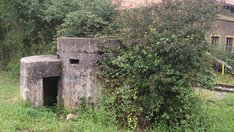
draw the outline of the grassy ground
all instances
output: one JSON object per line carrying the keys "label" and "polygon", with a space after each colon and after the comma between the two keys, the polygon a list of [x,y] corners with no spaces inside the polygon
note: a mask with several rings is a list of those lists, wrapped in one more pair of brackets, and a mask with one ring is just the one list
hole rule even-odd
{"label": "grassy ground", "polygon": [[217,72],[216,71],[216,75],[215,78],[217,83],[226,84],[230,85],[234,85],[234,76],[230,75],[231,74],[226,74],[222,77],[221,73]]}
{"label": "grassy ground", "polygon": [[201,96],[204,101],[205,105],[204,104],[203,108],[206,109],[207,113],[210,118],[211,127],[209,131],[214,132],[234,132],[234,94],[230,94],[217,92],[205,90],[198,90],[197,93]]}
{"label": "grassy ground", "polygon": [[[226,93],[222,92],[218,92],[206,90],[199,89],[197,92],[201,97],[204,101],[205,105],[204,104],[204,109],[206,109],[210,118],[210,121],[212,125],[210,129],[211,132],[234,132],[234,94]],[[222,77],[221,73],[216,73],[215,79],[216,83],[218,83],[230,85],[234,85],[234,78],[232,75],[228,74],[226,74]]]}
{"label": "grassy ground", "polygon": [[[17,131],[21,132],[34,131],[43,131],[54,132],[52,131],[61,132],[69,131],[86,132],[97,132],[101,131],[103,132],[107,132],[122,131],[116,128],[116,124],[114,120],[110,114],[105,111],[101,109],[89,110],[79,115],[78,119],[74,120],[68,120],[64,119],[67,113],[66,111],[61,111],[56,109],[40,108],[34,108],[20,101],[19,94],[19,85],[18,81],[9,79],[5,73],[0,73],[0,132],[8,132]],[[234,94],[228,94],[205,90],[198,90],[197,93],[201,96],[204,101],[204,108],[210,118],[210,123],[212,124],[209,131],[214,132],[234,132]],[[234,80],[229,76],[228,76],[228,84],[234,84]],[[227,79],[219,78],[219,80],[225,80],[226,82]]]}
{"label": "grassy ground", "polygon": [[74,120],[70,120],[68,121],[64,118],[67,112],[56,110],[58,109],[38,108],[34,108],[20,101],[19,94],[19,85],[18,81],[13,80],[9,79],[6,75],[0,72],[0,132],[4,132],[25,131],[23,132],[32,131],[46,131],[50,132],[57,131],[55,132],[75,131],[88,132],[88,131],[92,132],[99,131],[106,131],[110,132],[113,131],[117,131],[116,125],[113,125],[115,121],[105,116],[108,114],[104,112],[106,111],[100,109],[96,110],[89,110],[80,115],[78,119]]}
{"label": "grassy ground", "polygon": [[227,95],[229,96],[221,100],[208,103],[208,108],[210,113],[210,117],[212,117],[213,128],[211,130],[219,132],[234,132],[234,96],[232,95]]}

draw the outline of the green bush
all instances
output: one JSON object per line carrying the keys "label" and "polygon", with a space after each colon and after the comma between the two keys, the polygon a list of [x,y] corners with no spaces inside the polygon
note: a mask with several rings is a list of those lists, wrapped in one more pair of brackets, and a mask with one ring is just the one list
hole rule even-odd
{"label": "green bush", "polygon": [[16,72],[11,64],[19,61],[21,57],[43,54],[55,53],[55,38],[62,36],[90,37],[92,37],[109,32],[112,21],[112,17],[116,14],[115,10],[115,6],[111,2],[111,0],[68,0],[55,0],[40,1],[32,0],[0,0],[0,14],[1,12],[0,21],[0,63],[2,68],[9,70],[13,73],[19,72],[17,70]]}
{"label": "green bush", "polygon": [[213,48],[212,52],[211,50],[211,55],[218,59],[225,61],[228,65],[232,66],[233,69],[234,67],[234,53],[230,53],[225,51],[225,50],[217,48]]}
{"label": "green bush", "polygon": [[60,36],[68,36],[73,37],[71,36],[82,37],[93,37],[98,34],[102,34],[103,32],[107,30],[112,21],[112,17],[116,14],[115,7],[112,3],[112,1],[110,0],[89,0],[85,1],[79,0],[73,0],[70,2],[62,0],[58,1],[60,2],[55,1],[57,2],[52,1],[52,4],[47,4],[47,10],[43,12],[46,14],[45,19],[46,20],[50,22],[60,22],[60,23],[57,28],[57,35]]}
{"label": "green bush", "polygon": [[203,116],[200,115],[199,99],[194,93],[193,86],[208,88],[212,87],[213,81],[212,71],[207,56],[209,49],[208,43],[205,38],[205,34],[211,29],[211,23],[217,19],[217,14],[222,10],[219,6],[213,3],[202,0],[180,0],[170,1],[166,0],[159,4],[129,10],[121,11],[119,17],[116,19],[117,33],[115,37],[122,41],[118,49],[111,52],[104,52],[105,60],[100,64],[103,71],[103,78],[106,82],[107,92],[110,95],[108,104],[116,111],[118,120],[123,125],[133,129],[142,128],[147,129],[147,127],[160,124],[163,124],[172,130],[179,128],[183,131],[194,131],[207,128],[203,124]]}
{"label": "green bush", "polygon": [[100,17],[90,12],[84,11],[75,11],[77,12],[72,12],[68,14],[66,18],[64,23],[61,26],[59,31],[58,29],[58,35],[61,36],[73,36],[88,37],[92,37],[99,33],[103,32],[103,28],[108,27],[109,23],[110,22],[105,21]]}

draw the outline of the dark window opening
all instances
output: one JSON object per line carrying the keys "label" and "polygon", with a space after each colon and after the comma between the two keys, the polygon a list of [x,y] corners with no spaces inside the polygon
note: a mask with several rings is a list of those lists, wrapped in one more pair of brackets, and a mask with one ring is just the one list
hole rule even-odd
{"label": "dark window opening", "polygon": [[79,60],[77,59],[70,59],[70,64],[79,64]]}
{"label": "dark window opening", "polygon": [[220,38],[216,36],[212,36],[211,39],[211,44],[215,46],[217,46],[219,44],[219,40]]}
{"label": "dark window opening", "polygon": [[226,48],[225,46],[226,52],[232,53],[233,39],[234,38],[228,37],[226,39]]}
{"label": "dark window opening", "polygon": [[53,107],[51,106],[56,106],[57,104],[58,89],[58,85],[59,77],[46,77],[48,78],[43,78],[43,98],[44,106]]}

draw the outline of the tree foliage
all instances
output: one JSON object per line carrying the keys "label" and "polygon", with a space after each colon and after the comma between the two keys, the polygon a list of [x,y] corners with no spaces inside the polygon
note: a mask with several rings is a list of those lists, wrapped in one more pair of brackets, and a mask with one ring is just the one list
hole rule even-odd
{"label": "tree foliage", "polygon": [[1,62],[0,60],[1,67],[9,68],[18,73],[19,64],[15,65],[17,62],[18,64],[21,57],[32,55],[39,54],[53,53],[55,48],[54,39],[59,36],[66,36],[89,37],[95,37],[96,35],[104,33],[104,30],[109,27],[110,22],[111,23],[113,15],[115,14],[115,7],[110,0],[55,0],[2,0],[0,2],[0,27],[1,31],[0,54]]}
{"label": "tree foliage", "polygon": [[202,126],[202,118],[199,117],[199,99],[195,94],[193,88],[195,86],[206,88],[211,87],[213,83],[212,79],[211,70],[208,62],[207,54],[209,50],[208,44],[205,38],[206,33],[210,30],[213,22],[217,19],[217,14],[222,10],[219,6],[208,1],[202,0],[165,0],[161,3],[121,12],[119,17],[116,21],[118,26],[116,37],[122,42],[118,50],[111,52],[105,52],[106,58],[102,63],[102,66],[106,83],[109,88],[110,100],[110,106],[115,108],[120,123],[132,128],[147,126],[154,124],[163,123],[172,128],[178,126],[188,128],[192,130],[196,130]]}
{"label": "tree foliage", "polygon": [[0,3],[0,66],[18,71],[19,65],[19,59],[24,56],[53,52],[55,46],[53,43],[54,38],[61,36],[94,37],[112,32],[114,38],[120,39],[121,43],[118,49],[111,52],[103,49],[104,60],[99,63],[103,72],[103,78],[106,83],[107,93],[109,98],[107,103],[111,110],[115,111],[119,122],[124,125],[133,129],[146,127],[163,124],[171,130],[186,131],[205,131],[206,124],[204,124],[205,117],[200,114],[201,110],[199,106],[200,100],[195,94],[193,87],[197,86],[205,88],[211,87],[213,85],[208,55],[209,47],[204,35],[211,29],[211,27],[221,9],[217,4],[204,0],[164,0],[160,3],[134,9],[122,10],[116,11],[110,0],[7,0],[1,0]]}

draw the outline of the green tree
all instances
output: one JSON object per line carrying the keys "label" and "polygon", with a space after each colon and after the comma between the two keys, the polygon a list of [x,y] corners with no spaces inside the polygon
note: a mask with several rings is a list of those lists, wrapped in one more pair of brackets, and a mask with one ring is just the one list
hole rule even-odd
{"label": "green tree", "polygon": [[18,74],[19,70],[19,59],[25,56],[42,54],[49,53],[53,53],[56,46],[54,43],[54,39],[59,36],[66,36],[89,37],[93,37],[98,34],[102,34],[106,32],[110,24],[115,13],[115,7],[110,0],[55,0],[57,1],[51,0],[0,0],[0,14],[1,12],[0,21],[1,19],[0,26],[1,30],[5,33],[1,33],[0,52],[0,58],[2,58],[0,61],[1,67],[9,69],[14,73]]}
{"label": "green tree", "polygon": [[94,37],[98,35],[106,34],[111,31],[111,27],[112,19],[116,13],[115,8],[115,7],[111,2],[113,1],[107,0],[96,0],[92,1],[80,1],[79,3],[80,5],[78,10],[73,10],[66,14],[66,16],[64,20],[64,22],[58,29],[58,33],[57,31],[58,36],[69,36],[90,37]]}
{"label": "green tree", "polygon": [[101,63],[102,68],[107,87],[109,87],[110,103],[111,107],[115,108],[119,120],[122,124],[132,128],[142,127],[161,123],[166,124],[167,127],[176,129],[176,125],[183,130],[189,129],[192,130],[198,130],[203,128],[203,118],[199,116],[199,99],[195,94],[193,88],[195,86],[206,88],[211,87],[213,83],[210,66],[209,65],[207,55],[209,48],[205,35],[211,28],[212,23],[217,19],[217,14],[222,10],[217,4],[204,0],[165,0],[159,4],[155,4],[145,7],[140,7],[136,9],[121,11],[117,23],[118,28],[116,36],[122,42],[118,50],[111,52],[104,52],[106,60]]}

